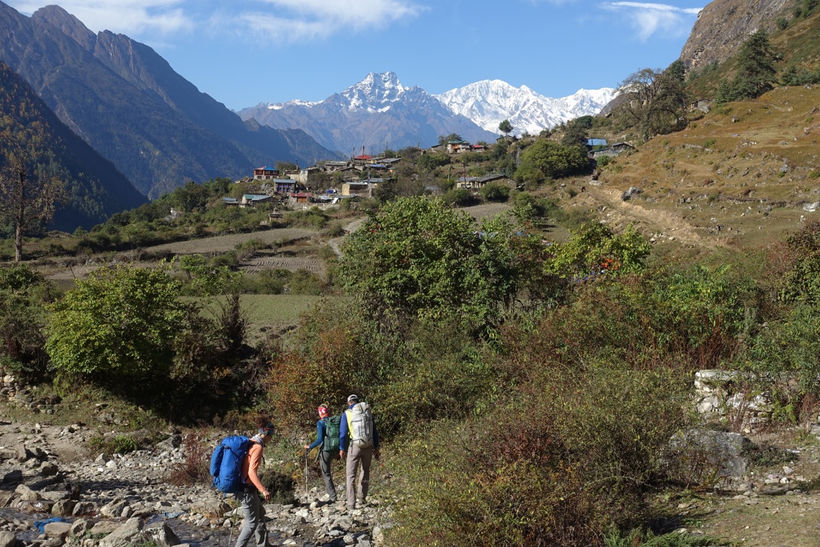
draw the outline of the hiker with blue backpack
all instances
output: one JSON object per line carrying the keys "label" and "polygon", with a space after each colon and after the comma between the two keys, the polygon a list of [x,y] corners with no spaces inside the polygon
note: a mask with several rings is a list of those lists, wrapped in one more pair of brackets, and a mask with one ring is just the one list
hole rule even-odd
{"label": "hiker with blue backpack", "polygon": [[321,447],[317,455],[320,465],[321,472],[329,499],[329,503],[335,503],[337,500],[337,494],[332,479],[332,461],[335,457],[336,453],[339,449],[339,433],[341,416],[330,416],[328,405],[322,403],[317,409],[319,417],[316,425],[317,429],[317,439],[311,444],[304,446],[305,450],[309,451],[317,447]]}
{"label": "hiker with blue backpack", "polygon": [[[370,467],[372,457],[379,458],[379,441],[372,414],[369,405],[365,402],[360,402],[357,394],[351,394],[347,399],[348,408],[344,413],[340,424],[339,443],[339,454],[342,460],[346,462],[346,501],[348,509],[355,509],[357,504],[361,505],[365,503],[369,487]],[[358,474],[358,489],[355,487]]]}
{"label": "hiker with blue backpack", "polygon": [[267,546],[267,532],[265,524],[265,512],[259,494],[267,501],[272,497],[260,480],[258,473],[265,444],[274,434],[274,426],[265,420],[261,420],[257,434],[249,438],[244,436],[236,435],[223,439],[213,452],[210,469],[214,486],[219,490],[226,493],[233,493],[241,505],[244,518],[244,522],[236,543],[236,547],[247,547],[253,535],[257,547]]}

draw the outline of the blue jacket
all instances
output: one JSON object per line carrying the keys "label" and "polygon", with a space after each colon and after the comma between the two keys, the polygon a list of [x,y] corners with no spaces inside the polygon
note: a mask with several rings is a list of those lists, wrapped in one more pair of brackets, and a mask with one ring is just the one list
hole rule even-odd
{"label": "blue jacket", "polygon": [[[347,415],[347,413],[357,403],[349,404],[348,410],[344,412],[340,423],[339,440],[339,446],[341,451],[345,450],[347,445],[347,441],[349,434]],[[374,418],[373,423],[373,443],[374,449],[378,449],[379,443],[375,420]]]}
{"label": "blue jacket", "polygon": [[326,434],[326,425],[324,419],[320,419],[317,423],[317,439],[309,446],[308,450],[311,450],[316,447],[322,445]]}

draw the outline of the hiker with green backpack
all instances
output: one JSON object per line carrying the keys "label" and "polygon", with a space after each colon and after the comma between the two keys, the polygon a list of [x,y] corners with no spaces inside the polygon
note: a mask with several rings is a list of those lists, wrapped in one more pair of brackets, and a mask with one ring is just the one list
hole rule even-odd
{"label": "hiker with green backpack", "polygon": [[[339,453],[342,460],[346,462],[346,500],[348,509],[355,509],[357,504],[361,505],[365,503],[369,487],[370,466],[372,457],[379,458],[379,441],[370,407],[366,402],[360,402],[357,394],[351,394],[347,400],[348,408],[345,412],[341,421],[339,437]],[[357,474],[359,484],[356,490],[356,484]]]}
{"label": "hiker with green backpack", "polygon": [[320,468],[330,503],[335,503],[337,499],[336,491],[332,479],[332,461],[339,449],[339,435],[341,416],[330,416],[329,407],[325,404],[321,404],[318,408],[319,419],[317,422],[317,438],[312,444],[303,446],[308,451],[321,446],[317,457],[320,463]]}

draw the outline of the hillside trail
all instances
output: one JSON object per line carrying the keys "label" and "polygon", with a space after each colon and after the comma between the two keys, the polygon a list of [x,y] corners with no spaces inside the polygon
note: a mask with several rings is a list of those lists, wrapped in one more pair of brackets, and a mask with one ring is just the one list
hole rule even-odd
{"label": "hillside trail", "polygon": [[600,211],[601,205],[607,208],[601,212],[609,221],[619,225],[634,224],[645,225],[650,231],[662,233],[666,238],[674,239],[684,244],[710,249],[729,246],[725,241],[699,233],[695,227],[673,212],[649,209],[631,200],[625,201],[621,198],[622,192],[618,189],[587,185],[584,192],[580,193],[577,197],[585,196],[586,201],[592,202],[590,208]]}
{"label": "hillside trail", "polygon": [[363,223],[367,220],[367,216],[353,220],[344,227],[345,235],[339,237],[333,238],[328,241],[328,244],[337,256],[338,257],[342,256],[340,245],[346,236],[353,233],[360,228]]}

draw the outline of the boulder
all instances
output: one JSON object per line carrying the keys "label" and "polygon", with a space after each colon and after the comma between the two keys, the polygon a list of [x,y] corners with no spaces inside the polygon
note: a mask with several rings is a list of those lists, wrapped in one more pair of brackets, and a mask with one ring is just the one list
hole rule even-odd
{"label": "boulder", "polygon": [[80,536],[84,535],[89,528],[89,522],[85,519],[80,518],[74,521],[71,526],[70,533],[71,536]]}
{"label": "boulder", "polygon": [[37,493],[27,486],[23,484],[19,484],[15,490],[15,494],[19,497],[21,501],[34,502],[39,501],[40,497]]}
{"label": "boulder", "polygon": [[60,517],[67,517],[73,515],[73,510],[75,506],[75,502],[70,500],[60,500],[55,503],[52,507],[51,511],[53,515]]}
{"label": "boulder", "polygon": [[631,187],[624,192],[621,196],[622,201],[627,201],[634,197],[634,196],[638,195],[642,193],[642,189],[635,187]]}
{"label": "boulder", "polygon": [[160,522],[152,525],[144,529],[142,535],[146,542],[148,542],[167,547],[178,545],[180,542],[179,538],[166,522]]}
{"label": "boulder", "polygon": [[49,538],[54,538],[65,539],[69,534],[72,526],[71,523],[65,522],[51,522],[44,525],[44,534]]}
{"label": "boulder", "polygon": [[9,531],[0,531],[0,547],[16,547],[19,543],[14,533]]}
{"label": "boulder", "polygon": [[667,464],[681,474],[683,479],[689,482],[701,484],[721,479],[738,479],[744,475],[749,465],[749,461],[745,454],[754,446],[749,439],[738,433],[695,428],[676,435],[671,439],[666,459]]}
{"label": "boulder", "polygon": [[100,547],[128,547],[137,543],[136,538],[141,532],[143,524],[139,518],[131,518],[99,542]]}

